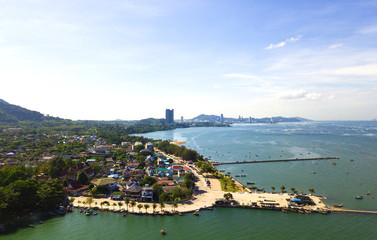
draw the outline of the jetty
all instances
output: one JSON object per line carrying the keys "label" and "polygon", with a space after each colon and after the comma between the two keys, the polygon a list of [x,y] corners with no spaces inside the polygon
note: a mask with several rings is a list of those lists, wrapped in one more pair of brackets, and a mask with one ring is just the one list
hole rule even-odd
{"label": "jetty", "polygon": [[377,211],[369,210],[358,210],[344,209],[334,208],[330,208],[331,212],[348,213],[353,213],[370,214],[377,214]]}
{"label": "jetty", "polygon": [[307,161],[320,160],[339,159],[339,157],[319,157],[317,158],[304,158],[286,159],[268,160],[259,160],[245,161],[227,162],[210,162],[215,166],[219,165],[234,164],[240,164],[259,163],[264,163],[279,162],[283,162],[302,161]]}

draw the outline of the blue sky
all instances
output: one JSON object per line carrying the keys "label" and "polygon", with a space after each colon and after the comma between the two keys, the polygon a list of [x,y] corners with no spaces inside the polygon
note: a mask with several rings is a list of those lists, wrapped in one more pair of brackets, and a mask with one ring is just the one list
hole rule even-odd
{"label": "blue sky", "polygon": [[158,1],[124,1],[72,0],[60,1],[30,0],[0,0],[0,98],[12,103],[47,114],[64,118],[104,120],[123,119],[128,120],[152,117],[164,118],[165,108],[175,108],[175,117],[191,118],[203,113],[237,117],[299,116],[317,120],[368,120],[377,118],[377,26],[377,1]]}

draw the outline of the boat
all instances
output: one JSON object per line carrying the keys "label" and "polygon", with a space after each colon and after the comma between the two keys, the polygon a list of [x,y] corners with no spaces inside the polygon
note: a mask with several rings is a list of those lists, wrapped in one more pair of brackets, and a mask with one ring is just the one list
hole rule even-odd
{"label": "boat", "polygon": [[344,172],[347,174],[350,172],[346,171]]}
{"label": "boat", "polygon": [[93,210],[91,209],[90,209],[85,212],[86,216],[89,216],[93,214]]}
{"label": "boat", "polygon": [[225,172],[225,170],[220,170],[220,172]]}
{"label": "boat", "polygon": [[235,177],[240,177],[240,175],[235,175]]}
{"label": "boat", "polygon": [[336,165],[336,163],[334,162],[332,162],[332,165]]}
{"label": "boat", "polygon": [[359,199],[363,199],[363,196],[357,196],[354,198]]}
{"label": "boat", "polygon": [[254,183],[256,182],[247,182],[247,184],[252,185],[256,184]]}
{"label": "boat", "polygon": [[370,194],[369,190],[366,194],[366,195],[370,195]]}
{"label": "boat", "polygon": [[199,211],[197,209],[194,213],[193,211],[193,215],[198,216],[199,216]]}
{"label": "boat", "polygon": [[313,174],[316,174],[316,171],[312,171]]}
{"label": "boat", "polygon": [[343,203],[339,204],[333,204],[334,207],[339,207],[337,208],[343,207]]}
{"label": "boat", "polygon": [[161,234],[165,235],[166,233],[163,228],[160,232]]}
{"label": "boat", "polygon": [[242,174],[241,177],[246,177],[246,174]]}

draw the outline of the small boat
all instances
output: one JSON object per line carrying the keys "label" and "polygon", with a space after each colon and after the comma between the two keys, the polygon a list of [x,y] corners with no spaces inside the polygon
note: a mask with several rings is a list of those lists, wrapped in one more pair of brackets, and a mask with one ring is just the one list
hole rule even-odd
{"label": "small boat", "polygon": [[252,185],[256,184],[254,183],[256,182],[247,182],[247,184]]}
{"label": "small boat", "polygon": [[246,177],[246,175],[244,174],[242,174],[241,177]]}
{"label": "small boat", "polygon": [[198,216],[199,216],[199,211],[197,209],[194,213],[193,211],[193,215]]}
{"label": "small boat", "polygon": [[182,216],[184,215],[180,212],[178,212],[179,217],[180,216]]}
{"label": "small boat", "polygon": [[354,198],[359,199],[363,199],[363,196],[357,196]]}
{"label": "small boat", "polygon": [[333,206],[338,208],[343,207],[343,203],[339,204],[333,204]]}
{"label": "small boat", "polygon": [[346,171],[344,172],[347,174],[350,172]]}
{"label": "small boat", "polygon": [[336,163],[334,162],[332,162],[332,165],[336,165]]}
{"label": "small boat", "polygon": [[93,214],[93,210],[92,209],[88,209],[90,210],[86,211],[85,215],[86,213],[86,216],[89,216]]}
{"label": "small boat", "polygon": [[240,175],[235,175],[235,177],[240,177]]}
{"label": "small boat", "polygon": [[99,212],[94,212],[94,215],[97,215],[98,213]]}
{"label": "small boat", "polygon": [[316,171],[312,171],[313,174],[316,174]]}
{"label": "small boat", "polygon": [[32,224],[28,224],[28,227],[34,228],[35,226]]}
{"label": "small boat", "polygon": [[163,228],[160,232],[162,235],[165,235],[166,233]]}
{"label": "small boat", "polygon": [[366,194],[366,195],[370,195],[370,194],[369,190]]}

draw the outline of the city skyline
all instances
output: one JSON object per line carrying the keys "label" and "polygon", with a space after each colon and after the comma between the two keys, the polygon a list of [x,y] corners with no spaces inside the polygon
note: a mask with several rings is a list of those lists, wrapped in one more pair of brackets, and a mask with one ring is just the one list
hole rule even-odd
{"label": "city skyline", "polygon": [[163,110],[169,107],[176,110],[176,115],[190,119],[200,114],[221,114],[232,117],[238,116],[269,117],[273,116],[300,117],[316,120],[376,120],[377,94],[377,1],[277,1],[271,2],[249,1],[114,1],[110,2],[95,0],[52,2],[45,0],[31,1],[0,1],[0,98],[10,103],[57,117],[79,120],[137,120],[151,117],[164,118]]}

